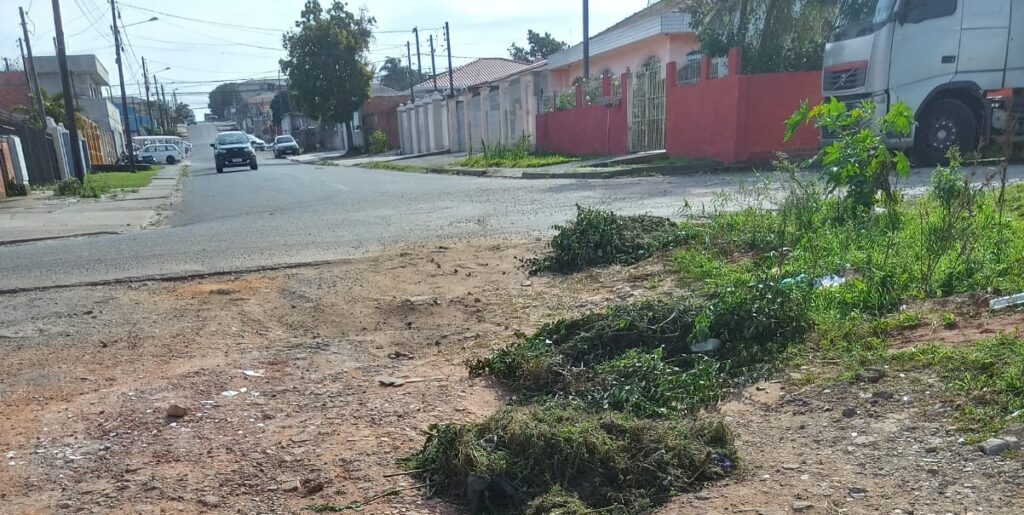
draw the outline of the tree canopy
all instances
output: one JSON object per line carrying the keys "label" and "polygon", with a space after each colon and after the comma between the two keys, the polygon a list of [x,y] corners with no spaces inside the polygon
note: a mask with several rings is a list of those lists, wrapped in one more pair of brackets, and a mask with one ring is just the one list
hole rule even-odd
{"label": "tree canopy", "polygon": [[225,118],[227,109],[232,106],[241,106],[245,104],[237,83],[225,83],[217,86],[209,95],[209,108],[211,113],[221,118]]}
{"label": "tree canopy", "polygon": [[280,125],[284,118],[285,114],[291,112],[291,103],[289,93],[288,91],[280,91],[273,98],[270,106],[272,113],[272,121],[275,126]]}
{"label": "tree canopy", "polygon": [[401,58],[387,57],[385,61],[378,71],[379,81],[381,85],[400,91],[404,91],[426,79],[426,76],[413,69],[412,67],[403,65]]}
{"label": "tree canopy", "polygon": [[513,42],[508,50],[510,55],[514,60],[524,62],[532,62],[545,59],[552,54],[567,49],[570,45],[556,39],[548,32],[541,34],[532,30],[528,30],[527,40],[528,48],[524,48]]}
{"label": "tree canopy", "polygon": [[193,111],[186,103],[179,103],[170,110],[172,123],[176,125],[179,124],[187,124],[195,119]]}
{"label": "tree canopy", "polygon": [[344,123],[350,121],[353,115],[369,97],[369,85],[373,75],[368,57],[368,52],[375,20],[362,11],[357,15],[347,10],[345,4],[336,0],[325,11],[317,0],[307,0],[295,30],[287,32],[283,37],[283,45],[288,57],[280,61],[282,71],[289,77],[292,103],[295,109],[326,124]]}
{"label": "tree canopy", "polygon": [[714,56],[723,56],[730,48],[739,47],[743,52],[743,73],[762,73],[813,70],[821,69],[825,42],[835,23],[839,0],[695,0],[690,7],[702,52]]}

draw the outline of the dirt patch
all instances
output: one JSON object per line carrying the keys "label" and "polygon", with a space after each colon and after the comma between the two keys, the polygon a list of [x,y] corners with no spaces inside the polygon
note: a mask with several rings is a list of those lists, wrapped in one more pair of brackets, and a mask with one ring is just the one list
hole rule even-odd
{"label": "dirt patch", "polygon": [[[664,265],[656,261],[632,269],[614,268],[570,278],[526,276],[517,259],[541,251],[540,243],[478,242],[446,247],[431,245],[413,246],[339,264],[236,277],[222,277],[179,283],[148,283],[21,293],[0,298],[0,349],[7,371],[0,379],[0,450],[4,455],[0,497],[5,512],[28,513],[62,511],[137,512],[143,507],[172,512],[295,512],[310,504],[356,502],[388,489],[416,486],[409,476],[384,477],[401,470],[394,461],[420,447],[430,423],[478,420],[496,411],[507,396],[489,381],[469,378],[462,363],[508,341],[516,331],[531,331],[549,319],[596,308],[609,302],[667,294],[669,285],[649,281]],[[367,513],[454,513],[459,509],[410,489],[375,502]],[[380,377],[429,380],[392,387],[380,385]],[[171,404],[186,408],[185,417],[166,416]]]}
{"label": "dirt patch", "polygon": [[[922,305],[917,312],[921,314],[922,320],[915,327],[894,332],[889,338],[891,349],[896,350],[932,344],[946,346],[963,346],[1002,334],[1019,334],[1024,327],[1024,312],[1017,310],[990,311],[979,307],[978,303],[943,300]],[[987,300],[983,305],[987,307]]]}
{"label": "dirt patch", "polygon": [[[481,420],[506,402],[507,394],[490,381],[469,378],[462,363],[508,342],[515,331],[532,332],[542,323],[620,302],[676,294],[663,257],[628,268],[614,267],[566,277],[527,277],[517,260],[543,250],[537,242],[473,242],[444,247],[423,244],[332,265],[177,283],[150,283],[31,292],[0,297],[0,350],[6,368],[0,378],[0,505],[4,513],[96,512],[299,512],[309,504],[347,505],[393,488],[409,488],[377,501],[362,513],[454,514],[465,508],[423,496],[414,478],[402,475],[395,461],[421,446],[430,423]],[[950,419],[954,411],[935,376],[891,372],[875,384],[839,383],[800,387],[801,379],[756,385],[737,393],[715,410],[736,432],[743,473],[676,499],[657,513],[1016,513],[1024,498],[1024,461],[1020,458],[989,458],[962,443]],[[959,329],[974,339],[970,323],[1020,326],[1020,313],[987,319],[958,314]],[[828,364],[811,363],[793,374],[829,377]],[[433,379],[396,386],[381,386],[379,377]],[[929,343],[934,337],[905,331],[908,346]],[[187,409],[184,417],[166,416],[172,403]]]}

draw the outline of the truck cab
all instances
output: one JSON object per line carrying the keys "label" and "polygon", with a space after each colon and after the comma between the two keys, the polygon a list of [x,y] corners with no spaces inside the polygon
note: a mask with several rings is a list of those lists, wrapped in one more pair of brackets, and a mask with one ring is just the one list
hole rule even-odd
{"label": "truck cab", "polygon": [[[903,102],[914,112],[917,122],[911,135],[905,138],[890,137],[887,142],[892,148],[907,149],[912,147],[917,161],[930,164],[942,162],[949,148],[956,146],[967,153],[997,132],[1009,131],[1020,137],[1024,106],[1024,0],[841,0],[836,30],[831,35],[825,49],[822,91],[824,96],[852,104],[867,99],[873,100],[879,116],[897,102]],[[1010,126],[1011,110],[1018,114],[1015,125]]]}

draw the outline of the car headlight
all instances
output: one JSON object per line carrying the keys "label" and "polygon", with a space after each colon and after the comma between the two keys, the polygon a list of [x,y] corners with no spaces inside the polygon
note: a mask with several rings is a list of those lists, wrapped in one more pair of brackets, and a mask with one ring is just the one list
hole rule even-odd
{"label": "car headlight", "polygon": [[217,149],[216,152],[217,155],[222,155],[227,153],[227,151],[223,149]]}

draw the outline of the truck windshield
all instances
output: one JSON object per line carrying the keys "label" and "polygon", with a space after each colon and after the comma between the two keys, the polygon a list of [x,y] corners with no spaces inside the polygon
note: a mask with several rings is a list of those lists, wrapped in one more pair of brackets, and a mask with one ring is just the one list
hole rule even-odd
{"label": "truck windshield", "polygon": [[836,28],[831,37],[832,42],[864,36],[873,33],[890,21],[894,11],[896,0],[840,0]]}

